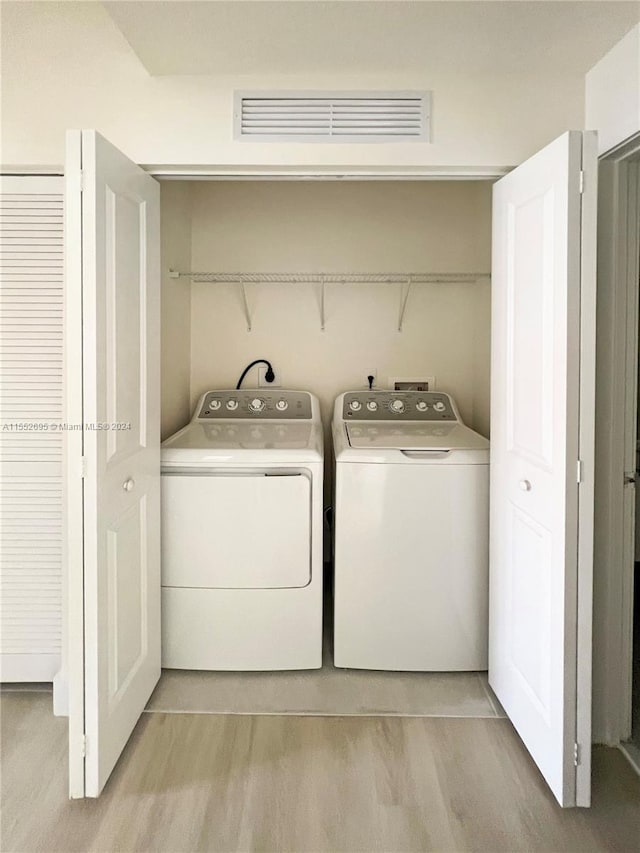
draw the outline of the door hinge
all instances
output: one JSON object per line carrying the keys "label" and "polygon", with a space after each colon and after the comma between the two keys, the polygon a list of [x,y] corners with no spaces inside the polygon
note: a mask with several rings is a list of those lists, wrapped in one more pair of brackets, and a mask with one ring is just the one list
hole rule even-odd
{"label": "door hinge", "polygon": [[573,762],[576,767],[580,765],[581,761],[581,754],[580,745],[576,742],[574,743],[573,758]]}
{"label": "door hinge", "polygon": [[624,485],[632,485],[635,487],[637,479],[637,475],[636,471],[629,471],[624,473]]}
{"label": "door hinge", "polygon": [[584,170],[580,170],[579,175],[579,192],[580,194],[584,194],[585,184],[585,174]]}
{"label": "door hinge", "polygon": [[83,193],[86,187],[85,176],[85,170],[81,170],[72,175],[70,183],[72,191],[76,192]]}
{"label": "door hinge", "polygon": [[87,743],[86,735],[83,734],[80,738],[80,749],[81,755],[82,757],[86,757],[86,753]]}
{"label": "door hinge", "polygon": [[576,472],[577,482],[579,485],[582,481],[583,477],[583,465],[582,460],[577,460],[577,465]]}

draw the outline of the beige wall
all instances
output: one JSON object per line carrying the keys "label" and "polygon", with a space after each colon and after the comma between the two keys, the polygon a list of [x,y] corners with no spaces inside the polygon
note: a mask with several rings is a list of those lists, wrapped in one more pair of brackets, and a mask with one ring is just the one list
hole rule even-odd
{"label": "beige wall", "polygon": [[606,153],[640,132],[640,24],[637,25],[599,61],[586,75],[585,93],[586,127],[598,131],[599,154]]}
{"label": "beige wall", "polygon": [[[332,401],[339,392],[364,385],[369,368],[378,368],[378,387],[387,387],[388,377],[435,375],[438,388],[454,394],[466,422],[487,435],[489,424],[489,284],[415,285],[407,307],[403,331],[398,333],[399,287],[386,285],[367,286],[327,285],[325,332],[320,330],[319,293],[312,285],[248,285],[254,330],[247,332],[239,289],[235,285],[191,284],[191,403],[211,387],[233,387],[245,365],[259,356],[271,359],[285,387],[307,389],[320,396],[324,416],[329,419]],[[192,269],[207,271],[405,271],[432,272],[489,271],[490,263],[491,186],[484,182],[193,182],[192,187]],[[258,378],[254,372],[244,384],[249,388]]]}
{"label": "beige wall", "polygon": [[[137,163],[263,166],[367,166],[500,167],[518,164],[565,130],[583,126],[584,77],[579,74],[471,74],[457,73],[401,74],[263,75],[259,77],[150,76],[99,2],[1,2],[2,162],[5,166],[62,166],[64,158],[64,133],[66,128],[95,128]],[[233,89],[428,89],[433,91],[433,144],[237,144],[232,137]]]}
{"label": "beige wall", "polygon": [[161,293],[162,334],[161,347],[161,433],[163,439],[181,427],[190,417],[190,388],[191,304],[191,289],[188,281],[171,279],[168,273],[169,269],[185,269],[190,266],[191,246],[191,217],[190,186],[184,183],[162,182],[161,187],[161,264],[162,270]]}

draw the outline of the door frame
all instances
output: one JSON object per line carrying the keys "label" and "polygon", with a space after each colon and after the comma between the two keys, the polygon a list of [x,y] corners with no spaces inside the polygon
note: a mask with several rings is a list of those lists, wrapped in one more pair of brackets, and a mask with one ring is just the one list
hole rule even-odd
{"label": "door frame", "polygon": [[638,334],[640,288],[638,280],[640,251],[640,138],[639,134],[599,160],[598,242],[596,464],[594,562],[594,657],[593,666],[594,702],[593,742],[616,746],[629,737],[631,729],[633,590],[635,523],[635,484],[625,484],[625,473],[636,469],[636,425],[638,398]]}
{"label": "door frame", "polygon": [[[69,718],[69,739],[82,745],[76,754],[84,756],[85,733],[84,714],[84,620],[72,619],[70,614],[84,611],[84,429],[67,429],[64,434],[64,482],[63,495],[65,520],[63,542],[64,579],[62,608],[66,653],[59,679],[59,689],[58,704]],[[64,376],[65,423],[73,425],[83,425],[83,274],[81,253],[65,251],[64,325]],[[77,176],[82,174],[82,148],[78,137],[67,133],[66,144],[66,159],[72,168],[65,178],[64,245],[82,245],[82,187],[77,185]],[[84,757],[69,763],[69,789],[72,797],[83,797],[85,789],[85,763]]]}

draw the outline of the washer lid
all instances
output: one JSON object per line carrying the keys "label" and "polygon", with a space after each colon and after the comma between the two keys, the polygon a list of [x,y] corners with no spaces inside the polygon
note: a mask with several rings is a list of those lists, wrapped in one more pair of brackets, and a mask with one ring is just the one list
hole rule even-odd
{"label": "washer lid", "polygon": [[237,421],[193,422],[183,429],[163,442],[162,449],[212,450],[210,449],[290,450],[316,448],[316,430],[312,422],[274,422],[265,420],[258,422]]}
{"label": "washer lid", "polygon": [[425,450],[486,450],[489,446],[488,440],[464,425],[457,423],[441,423],[407,422],[394,424],[388,422],[346,423],[345,425],[349,445],[355,449],[370,449]]}

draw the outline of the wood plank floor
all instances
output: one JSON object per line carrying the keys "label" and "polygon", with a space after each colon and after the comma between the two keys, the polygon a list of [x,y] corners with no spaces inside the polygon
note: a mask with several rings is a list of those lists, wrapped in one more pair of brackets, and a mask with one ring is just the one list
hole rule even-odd
{"label": "wood plank floor", "polygon": [[403,716],[470,717],[475,718],[505,716],[483,673],[476,672],[414,673],[338,669],[332,665],[330,656],[325,656],[325,664],[321,669],[298,672],[206,672],[175,670],[163,670],[160,680],[147,705],[147,711],[247,714],[308,714],[326,716],[362,715],[367,716],[397,715]]}
{"label": "wood plank floor", "polygon": [[41,851],[239,851],[448,851],[640,851],[640,781],[617,750],[596,749],[594,759],[594,807],[589,810],[559,810],[507,720],[374,717],[310,717],[144,714],[102,797],[97,801],[67,801],[66,720],[52,717],[50,695],[43,693],[7,693],[0,696],[1,724],[2,800],[0,847],[3,853]]}

